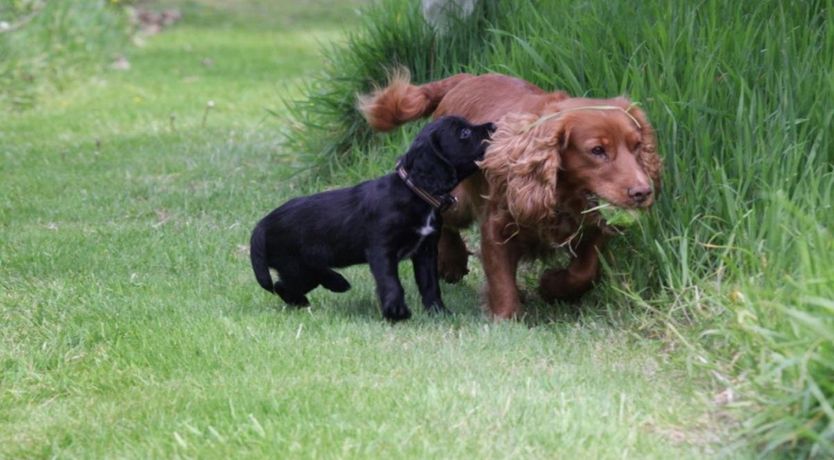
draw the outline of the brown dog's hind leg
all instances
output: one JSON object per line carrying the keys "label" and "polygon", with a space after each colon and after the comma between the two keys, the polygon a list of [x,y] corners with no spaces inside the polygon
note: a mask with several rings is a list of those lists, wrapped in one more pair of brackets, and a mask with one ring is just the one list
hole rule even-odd
{"label": "brown dog's hind leg", "polygon": [[443,227],[438,244],[438,273],[443,280],[449,283],[457,283],[469,272],[468,265],[468,259],[469,253],[463,240],[458,230],[450,227]]}
{"label": "brown dog's hind leg", "polygon": [[606,238],[599,229],[594,229],[584,235],[576,250],[576,257],[572,259],[567,268],[563,269],[550,269],[545,271],[540,278],[539,287],[539,292],[544,301],[551,303],[557,300],[569,301],[576,300],[593,287],[594,282],[599,278],[600,270],[599,251],[605,243]]}

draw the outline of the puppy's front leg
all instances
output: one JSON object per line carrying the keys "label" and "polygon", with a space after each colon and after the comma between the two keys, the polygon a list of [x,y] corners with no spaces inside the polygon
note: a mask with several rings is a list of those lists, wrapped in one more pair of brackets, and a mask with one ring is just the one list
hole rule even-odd
{"label": "puppy's front leg", "polygon": [[438,280],[437,255],[437,248],[438,238],[433,235],[424,241],[419,249],[412,257],[412,261],[415,279],[421,296],[423,305],[426,310],[431,313],[450,313],[442,301]]}
{"label": "puppy's front leg", "polygon": [[377,248],[371,248],[368,252],[368,262],[376,283],[378,295],[381,303],[382,313],[385,318],[394,322],[410,318],[411,314],[405,302],[403,289],[398,276],[398,259],[393,251]]}

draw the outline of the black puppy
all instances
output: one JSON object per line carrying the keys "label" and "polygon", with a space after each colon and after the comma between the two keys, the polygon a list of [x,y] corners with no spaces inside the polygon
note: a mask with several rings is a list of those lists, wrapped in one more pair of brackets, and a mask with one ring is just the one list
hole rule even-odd
{"label": "black puppy", "polygon": [[[394,321],[406,319],[412,315],[405,302],[397,267],[400,259],[411,258],[417,283],[424,307],[433,312],[447,311],[442,301],[437,279],[437,237],[442,224],[440,213],[455,202],[449,193],[457,184],[477,170],[476,161],[483,159],[487,140],[496,127],[492,123],[473,125],[459,117],[443,117],[426,126],[418,135],[406,154],[398,160],[396,172],[352,187],[292,199],[263,218],[254,229],[250,243],[251,262],[258,282],[265,290],[278,294],[287,304],[304,306],[309,304],[306,294],[319,285],[334,292],[344,292],[351,288],[349,282],[330,267],[338,268],[368,262],[375,280],[384,318]],[[269,267],[278,271],[280,280],[273,284]]]}

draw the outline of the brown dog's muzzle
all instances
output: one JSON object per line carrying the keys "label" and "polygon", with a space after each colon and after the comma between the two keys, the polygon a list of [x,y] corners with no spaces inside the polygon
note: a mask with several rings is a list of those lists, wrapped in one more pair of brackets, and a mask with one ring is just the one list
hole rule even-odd
{"label": "brown dog's muzzle", "polygon": [[637,207],[643,206],[647,206],[651,204],[650,198],[651,198],[653,191],[651,186],[645,185],[638,186],[632,187],[628,189],[628,196]]}

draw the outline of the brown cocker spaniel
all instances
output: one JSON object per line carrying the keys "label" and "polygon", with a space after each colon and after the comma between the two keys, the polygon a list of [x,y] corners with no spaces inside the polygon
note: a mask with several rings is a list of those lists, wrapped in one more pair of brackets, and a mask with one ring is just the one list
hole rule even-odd
{"label": "brown cocker spaniel", "polygon": [[439,272],[446,281],[457,282],[467,273],[468,252],[459,232],[476,220],[481,224],[481,253],[487,280],[488,309],[497,318],[509,318],[520,314],[520,301],[516,278],[517,265],[523,257],[540,257],[562,247],[573,256],[567,267],[545,270],[540,279],[539,292],[546,301],[577,298],[592,287],[599,274],[599,250],[613,232],[597,212],[584,212],[595,206],[599,198],[623,208],[648,208],[658,188],[662,162],[656,151],[655,135],[643,112],[626,98],[603,99],[573,98],[562,92],[547,92],[524,80],[497,74],[477,75],[461,74],[419,86],[410,84],[407,72],[400,71],[393,75],[387,86],[359,98],[359,108],[373,128],[386,131],[411,120],[427,116],[458,115],[476,123],[495,122],[498,126],[481,167],[482,173],[470,177],[454,190],[458,205],[444,213],[444,226],[439,244]]}

